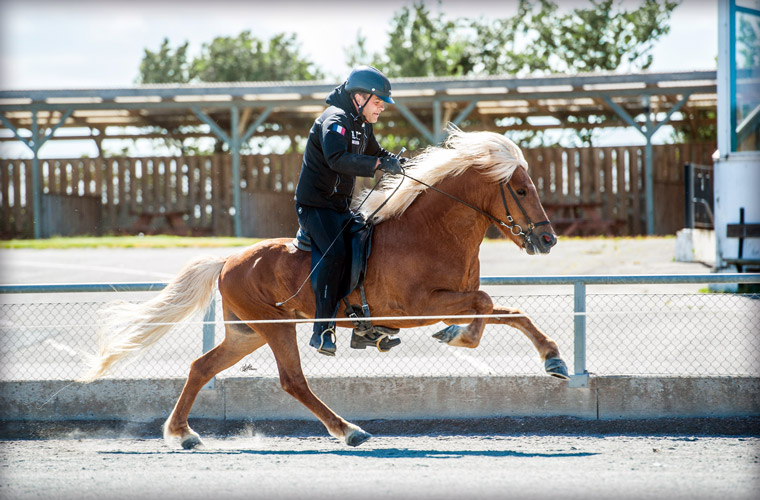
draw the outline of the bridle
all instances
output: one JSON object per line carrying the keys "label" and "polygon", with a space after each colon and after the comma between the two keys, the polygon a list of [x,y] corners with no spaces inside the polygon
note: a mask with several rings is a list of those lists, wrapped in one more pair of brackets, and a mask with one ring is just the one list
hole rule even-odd
{"label": "bridle", "polygon": [[[539,226],[551,224],[548,219],[534,224],[521,204],[511,187],[507,181],[501,181],[499,184],[502,201],[507,217],[508,222],[513,225],[509,226],[501,222],[499,223],[510,229],[511,232],[516,235],[522,235],[526,242],[530,237],[534,229]],[[528,221],[528,233],[523,232],[519,224],[514,223],[514,220],[511,215],[507,204],[504,189],[505,184],[515,202],[527,221]],[[519,230],[516,234],[512,228],[517,227]]]}
{"label": "bridle", "polygon": [[[548,219],[537,223],[533,223],[514,192],[506,180],[499,181],[499,186],[504,209],[506,214],[507,222],[504,221],[490,214],[471,204],[422,181],[414,178],[404,172],[400,174],[409,179],[450,198],[463,205],[485,216],[506,229],[513,235],[522,237],[525,244],[529,244],[533,231],[536,227],[551,224]],[[528,222],[527,233],[523,229],[519,224],[515,222],[509,211],[504,190],[505,183],[516,204]]]}

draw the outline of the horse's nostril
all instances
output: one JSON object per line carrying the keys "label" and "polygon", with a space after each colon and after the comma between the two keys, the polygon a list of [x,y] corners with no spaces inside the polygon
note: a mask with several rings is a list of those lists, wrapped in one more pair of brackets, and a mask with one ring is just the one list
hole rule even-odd
{"label": "horse's nostril", "polygon": [[551,234],[545,233],[542,236],[543,243],[548,246],[553,246],[556,242],[556,240]]}

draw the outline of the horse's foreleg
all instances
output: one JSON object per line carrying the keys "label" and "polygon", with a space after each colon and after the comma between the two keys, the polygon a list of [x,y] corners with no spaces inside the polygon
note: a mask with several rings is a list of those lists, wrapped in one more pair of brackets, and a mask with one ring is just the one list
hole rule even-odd
{"label": "horse's foreleg", "polygon": [[[490,314],[493,309],[493,303],[489,295],[483,291],[467,292],[437,291],[430,295],[430,301],[435,311],[434,315],[450,314],[455,315],[481,315]],[[485,318],[477,318],[473,319],[467,318],[451,318],[444,321],[449,327],[433,335],[442,342],[452,346],[474,348],[478,346],[481,339],[486,322]],[[469,322],[466,326],[459,326],[458,324]]]}
{"label": "horse's foreleg", "polygon": [[509,316],[498,318],[492,318],[488,320],[488,324],[505,324],[519,330],[531,341],[538,352],[544,364],[548,374],[559,378],[568,379],[567,368],[564,362],[561,358],[559,349],[557,343],[536,326],[532,319],[521,311],[513,308],[494,307],[493,312],[494,315],[509,315]]}
{"label": "horse's foreleg", "polygon": [[372,436],[355,425],[348,422],[339,416],[320,400],[310,389],[302,370],[295,329],[294,325],[267,325],[260,330],[265,337],[276,359],[282,388],[312,412],[323,424],[331,435],[346,442],[349,446],[358,446]]}
{"label": "horse's foreleg", "polygon": [[[170,416],[164,424],[164,438],[168,443],[177,438],[184,449],[191,449],[202,445],[200,438],[196,432],[191,429],[188,423],[188,417],[192,406],[198,394],[204,385],[210,381],[216,374],[232,366],[245,356],[263,345],[265,341],[260,335],[244,325],[236,324],[227,324],[225,338],[221,343],[192,363],[190,372],[181,394]],[[230,319],[225,315],[225,319]]]}

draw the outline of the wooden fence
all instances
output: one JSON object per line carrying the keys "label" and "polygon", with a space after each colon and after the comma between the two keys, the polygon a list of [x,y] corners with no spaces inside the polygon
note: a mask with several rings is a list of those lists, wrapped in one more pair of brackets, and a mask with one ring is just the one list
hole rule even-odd
{"label": "wooden fence", "polygon": [[[173,219],[183,223],[173,231],[189,234],[233,235],[233,199],[231,159],[229,155],[207,156],[89,159],[40,159],[40,175],[43,194],[42,235],[103,234],[143,231],[162,232]],[[523,151],[531,167],[530,172],[543,202],[550,204],[592,203],[598,205],[604,218],[615,221],[616,232],[621,235],[646,234],[644,146],[606,148],[538,148]],[[243,235],[261,237],[290,236],[297,228],[292,197],[300,170],[301,154],[253,155],[241,157],[241,223]],[[683,165],[688,162],[711,165],[715,144],[654,145],[654,185],[655,233],[673,234],[684,225],[684,192]],[[31,160],[0,160],[0,237],[33,237]]]}

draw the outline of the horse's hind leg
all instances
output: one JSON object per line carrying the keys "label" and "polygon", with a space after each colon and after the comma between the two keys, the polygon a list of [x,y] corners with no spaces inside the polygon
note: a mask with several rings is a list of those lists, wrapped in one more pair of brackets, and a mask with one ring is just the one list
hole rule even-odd
{"label": "horse's hind leg", "polygon": [[372,436],[355,425],[348,422],[339,416],[313,394],[303,373],[298,349],[295,326],[291,324],[276,324],[274,325],[262,325],[262,328],[257,328],[263,335],[270,347],[276,359],[282,388],[306,407],[320,420],[332,436],[344,440],[349,446],[358,446]]}
{"label": "horse's hind leg", "polygon": [[[183,448],[190,449],[202,445],[200,438],[188,425],[188,417],[192,406],[200,390],[207,383],[218,373],[232,366],[245,356],[265,344],[263,337],[244,324],[225,324],[226,335],[222,342],[204,355],[193,361],[187,380],[180,396],[171,414],[164,425],[164,438],[169,442],[175,439],[179,440]],[[238,320],[233,314],[225,310],[225,321]]]}

